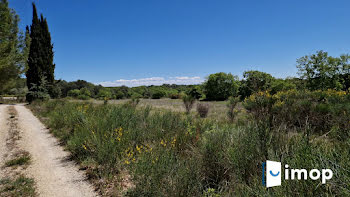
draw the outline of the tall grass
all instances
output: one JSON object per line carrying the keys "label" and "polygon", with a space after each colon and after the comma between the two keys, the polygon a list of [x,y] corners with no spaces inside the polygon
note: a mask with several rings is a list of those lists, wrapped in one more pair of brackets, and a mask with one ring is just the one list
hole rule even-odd
{"label": "tall grass", "polygon": [[[286,127],[277,127],[269,124],[269,116],[263,116],[259,122],[251,111],[252,119],[245,120],[245,124],[219,123],[210,119],[203,119],[190,114],[153,109],[149,107],[136,107],[130,104],[112,105],[96,105],[89,103],[77,103],[61,101],[51,101],[32,105],[32,109],[42,116],[48,118],[47,123],[55,135],[59,137],[71,152],[73,157],[88,169],[92,178],[107,181],[107,184],[117,184],[113,177],[123,176],[121,172],[127,172],[131,177],[131,185],[126,192],[117,195],[138,196],[290,196],[296,196],[302,194],[306,196],[321,195],[336,195],[343,196],[350,195],[350,156],[350,140],[326,139],[317,135],[310,141],[304,134],[302,127],[299,133]],[[294,168],[332,168],[335,177],[324,185],[317,181],[292,181],[284,182],[282,186],[266,190],[261,183],[261,162],[267,159],[281,161],[288,164]],[[266,115],[273,113],[267,108],[257,109]],[[253,111],[253,103],[249,101],[247,109]]]}

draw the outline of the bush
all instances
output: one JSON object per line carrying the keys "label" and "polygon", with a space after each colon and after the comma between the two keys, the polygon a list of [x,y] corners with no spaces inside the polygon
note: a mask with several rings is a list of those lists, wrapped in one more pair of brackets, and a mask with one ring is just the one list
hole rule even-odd
{"label": "bush", "polygon": [[189,90],[187,94],[195,98],[196,99],[200,99],[202,96],[202,92],[201,94],[200,88],[199,86],[195,86],[197,87],[193,87],[190,91]]}
{"label": "bush", "polygon": [[104,88],[102,89],[100,89],[97,95],[97,98],[102,99],[106,99],[104,98],[109,99],[113,98],[112,97],[112,94],[108,89]]}
{"label": "bush", "polygon": [[175,94],[171,94],[168,96],[172,99],[180,99],[181,97],[182,96],[178,93],[173,93]]}
{"label": "bush", "polygon": [[350,98],[349,94],[343,91],[328,90],[326,91],[303,91],[289,90],[291,91],[279,92],[275,95],[271,95],[267,92],[261,92],[251,95],[249,98],[245,99],[244,105],[245,107],[257,121],[263,122],[267,125],[272,128],[286,127],[290,129],[307,130],[315,134],[323,134],[328,133],[339,139],[347,139],[350,133],[350,128],[349,124],[343,124],[350,121],[350,117],[344,114],[350,114]]}
{"label": "bush", "polygon": [[203,118],[207,117],[209,110],[209,104],[207,103],[198,103],[197,106],[197,111],[201,118]]}
{"label": "bush", "polygon": [[193,97],[189,95],[186,95],[182,97],[183,102],[185,107],[186,113],[189,114],[191,110],[192,109],[195,102],[195,98],[193,98]]}
{"label": "bush", "polygon": [[40,84],[32,84],[32,86],[28,93],[26,95],[26,100],[31,103],[32,102],[36,100],[38,100],[45,101],[50,99],[50,95],[48,93],[47,87],[47,83],[45,79],[46,78],[42,78]]}
{"label": "bush", "polygon": [[230,97],[228,100],[227,107],[228,109],[227,114],[230,121],[233,122],[238,112],[235,108],[240,99],[238,98],[240,97]]}
{"label": "bush", "polygon": [[85,87],[80,89],[80,94],[86,96],[87,97],[91,97],[91,93],[89,89]]}
{"label": "bush", "polygon": [[72,89],[74,90],[69,90],[67,94],[67,95],[71,97],[76,98],[80,95],[80,90],[78,89]]}
{"label": "bush", "polygon": [[116,100],[117,99],[123,99],[124,97],[124,96],[123,92],[119,91],[117,91],[114,96]]}
{"label": "bush", "polygon": [[159,99],[165,96],[165,92],[164,92],[160,90],[155,90],[157,91],[152,92],[152,94],[151,98],[154,99]]}
{"label": "bush", "polygon": [[85,95],[79,95],[78,94],[77,99],[84,100],[88,100],[91,98],[89,96]]}

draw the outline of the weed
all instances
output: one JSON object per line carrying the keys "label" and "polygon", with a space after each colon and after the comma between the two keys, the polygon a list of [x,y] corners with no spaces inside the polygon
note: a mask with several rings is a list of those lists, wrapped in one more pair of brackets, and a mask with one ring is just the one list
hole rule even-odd
{"label": "weed", "polygon": [[0,196],[19,197],[32,197],[37,196],[36,192],[35,191],[35,184],[33,179],[27,178],[23,176],[19,176],[16,180],[10,180],[8,179],[4,180],[0,180]]}
{"label": "weed", "polygon": [[209,104],[207,103],[198,103],[197,106],[197,111],[201,118],[203,118],[207,117],[209,110]]}
{"label": "weed", "polygon": [[28,155],[23,155],[25,156],[21,156],[17,158],[10,160],[5,163],[5,166],[8,167],[19,166],[29,164],[30,160],[30,156]]}
{"label": "weed", "polygon": [[186,111],[187,114],[189,114],[191,110],[192,109],[195,102],[195,98],[189,95],[184,95],[182,98]]}

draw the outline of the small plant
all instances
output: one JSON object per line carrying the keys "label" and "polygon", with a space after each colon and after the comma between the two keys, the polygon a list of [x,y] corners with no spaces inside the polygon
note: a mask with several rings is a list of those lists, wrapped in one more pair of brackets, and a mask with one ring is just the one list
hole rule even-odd
{"label": "small plant", "polygon": [[197,106],[197,111],[200,117],[203,118],[207,117],[209,110],[210,107],[208,103],[198,103]]}
{"label": "small plant", "polygon": [[139,104],[140,100],[138,97],[132,97],[131,100],[130,99],[127,103],[127,105],[134,107],[135,107]]}
{"label": "small plant", "polygon": [[26,176],[20,175],[19,177],[13,180],[7,179],[0,179],[0,196],[31,196],[37,196],[37,194],[35,191],[35,183],[33,179],[25,177]]}
{"label": "small plant", "polygon": [[213,188],[208,188],[207,190],[203,192],[203,197],[220,197],[219,193],[218,195],[215,189]]}
{"label": "small plant", "polygon": [[32,101],[36,100],[40,100],[45,101],[43,100],[48,100],[50,99],[50,95],[48,93],[47,87],[48,89],[47,81],[45,77],[42,77],[40,83],[41,84],[32,84],[32,86],[30,90],[29,91],[26,96],[26,100],[31,103]]}
{"label": "small plant", "polygon": [[108,99],[108,97],[104,97],[104,105],[108,104],[109,97]]}
{"label": "small plant", "polygon": [[195,98],[189,95],[185,95],[182,97],[182,101],[183,100],[187,115],[188,114],[189,114],[191,110],[192,109],[195,102]]}
{"label": "small plant", "polygon": [[227,114],[230,121],[233,122],[234,119],[237,113],[237,110],[235,108],[237,104],[239,101],[239,97],[230,97],[228,100],[227,106],[228,110]]}
{"label": "small plant", "polygon": [[7,167],[18,166],[28,164],[30,161],[30,157],[29,155],[25,155],[8,161],[5,163],[6,168]]}

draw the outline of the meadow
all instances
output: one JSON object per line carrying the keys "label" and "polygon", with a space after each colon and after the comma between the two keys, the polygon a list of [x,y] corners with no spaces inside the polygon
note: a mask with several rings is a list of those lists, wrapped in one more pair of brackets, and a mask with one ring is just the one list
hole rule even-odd
{"label": "meadow", "polygon": [[[271,94],[267,92],[259,92],[251,95],[235,106],[234,119],[226,117],[230,108],[229,101],[210,102],[209,116],[201,118],[194,109],[189,113],[185,113],[183,103],[179,100],[164,99],[158,100],[145,99],[135,104],[129,100],[101,102],[72,102],[65,99],[31,103],[30,107],[48,126],[72,154],[72,159],[78,161],[103,196],[111,196],[247,196],[350,196],[350,190],[350,110],[350,96],[348,92],[331,90],[320,91],[290,90]],[[322,185],[321,181],[307,180],[300,181],[294,180],[282,181],[282,186],[266,189],[261,182],[261,164],[267,159],[287,163],[294,168],[317,169],[331,168],[334,173],[333,178]]]}
{"label": "meadow", "polygon": [[[139,99],[139,104],[138,102],[137,108],[141,108],[145,107],[150,106],[154,109],[163,110],[167,110],[175,112],[186,112],[183,101],[180,99],[161,98],[163,99]],[[196,101],[190,112],[195,115],[196,113],[196,106],[199,104],[205,104],[209,105],[208,118],[213,119],[220,121],[227,121],[228,119],[227,114],[227,110],[226,101]],[[121,99],[119,100],[108,100],[108,104],[113,104],[111,105],[120,104],[125,104],[131,101],[131,99]],[[96,104],[102,104],[105,102],[102,100],[92,99],[85,101],[77,100],[73,99],[69,99],[69,101],[78,102],[90,102]],[[241,105],[237,105],[237,110],[241,110],[244,111],[244,109]]]}

